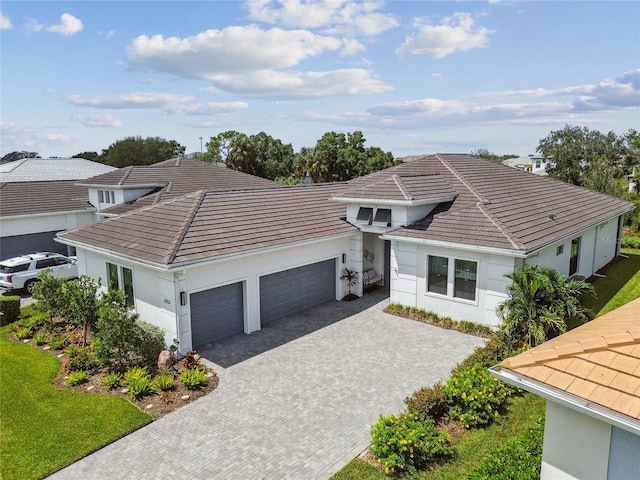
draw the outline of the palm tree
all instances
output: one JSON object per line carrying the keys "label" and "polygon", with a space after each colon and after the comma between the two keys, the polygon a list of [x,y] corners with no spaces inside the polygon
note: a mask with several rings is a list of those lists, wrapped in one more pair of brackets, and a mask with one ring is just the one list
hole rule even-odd
{"label": "palm tree", "polygon": [[502,321],[501,332],[505,336],[509,349],[524,342],[532,346],[538,345],[551,336],[563,333],[567,330],[567,320],[574,319],[585,321],[590,318],[590,311],[580,303],[582,296],[586,293],[595,294],[592,286],[582,280],[567,279],[553,269],[525,264],[519,269],[505,276],[513,281],[507,288],[509,298],[497,306],[497,312]]}

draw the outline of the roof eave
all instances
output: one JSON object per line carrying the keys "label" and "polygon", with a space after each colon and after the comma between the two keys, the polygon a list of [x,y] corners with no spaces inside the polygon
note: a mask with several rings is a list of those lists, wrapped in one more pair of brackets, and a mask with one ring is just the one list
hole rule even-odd
{"label": "roof eave", "polygon": [[124,185],[114,184],[101,184],[81,183],[77,183],[77,185],[90,188],[106,188],[118,190],[124,190],[144,188],[161,188],[166,186],[170,182],[166,182],[148,183],[138,183],[140,184],[133,183]]}
{"label": "roof eave", "polygon": [[640,434],[640,420],[634,418],[615,411],[580,397],[576,396],[542,383],[508,369],[496,365],[496,366],[488,368],[490,373],[501,380],[569,408],[597,419],[606,423],[611,424],[637,435]]}
{"label": "roof eave", "polygon": [[367,198],[345,197],[331,197],[330,200],[344,203],[367,204],[410,207],[444,203],[455,200],[456,196],[452,195],[453,196],[446,196],[415,200],[397,200],[383,199]]}
{"label": "roof eave", "polygon": [[468,251],[473,251],[520,258],[526,258],[528,254],[527,252],[520,250],[508,249],[478,245],[466,244],[428,239],[413,237],[409,237],[397,235],[393,235],[393,232],[383,233],[380,238],[384,240],[395,240],[424,245],[429,245],[439,247],[451,248]]}
{"label": "roof eave", "polygon": [[8,215],[0,215],[0,219],[7,220],[11,219],[34,218],[50,216],[57,215],[62,215],[84,213],[96,213],[96,209],[93,207],[88,207],[84,209],[64,210],[50,212],[32,213],[28,214]]}

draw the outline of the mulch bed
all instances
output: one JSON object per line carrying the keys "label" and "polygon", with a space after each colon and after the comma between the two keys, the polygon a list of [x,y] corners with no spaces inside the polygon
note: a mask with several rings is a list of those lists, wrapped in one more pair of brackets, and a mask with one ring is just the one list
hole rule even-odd
{"label": "mulch bed", "polygon": [[[104,368],[99,370],[91,376],[88,382],[77,386],[68,386],[65,381],[68,375],[61,370],[51,383],[58,388],[84,393],[116,395],[125,398],[153,417],[154,420],[162,417],[210,393],[218,387],[219,378],[214,370],[201,364],[200,368],[206,371],[208,377],[207,384],[204,388],[197,390],[187,390],[179,380],[179,374],[176,374],[175,386],[173,390],[149,395],[137,400],[132,398],[122,386],[109,390],[101,384],[102,380],[108,372]],[[65,357],[64,350],[53,350],[46,348],[46,345],[37,346],[30,340],[23,342],[50,353],[63,361]],[[14,334],[10,334],[9,338],[20,342]],[[182,361],[178,361],[177,368],[182,369]]]}

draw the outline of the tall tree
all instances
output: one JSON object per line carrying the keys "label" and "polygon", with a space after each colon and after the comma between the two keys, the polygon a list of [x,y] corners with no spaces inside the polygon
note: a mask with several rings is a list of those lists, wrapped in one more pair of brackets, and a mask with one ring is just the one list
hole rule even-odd
{"label": "tall tree", "polygon": [[92,152],[86,151],[88,152],[83,152],[73,155],[72,159],[73,158],[79,158],[88,160],[93,161],[100,162],[100,155],[96,152]]}
{"label": "tall tree", "polygon": [[158,137],[151,137],[143,138],[139,136],[131,136],[117,141],[102,151],[101,158],[105,164],[117,167],[122,167],[136,165],[149,165],[180,156],[184,155],[185,147],[180,145],[174,140],[168,140]]}
{"label": "tall tree", "polygon": [[36,152],[19,151],[15,151],[7,154],[3,156],[0,160],[0,164],[8,163],[14,161],[22,159],[31,158],[41,158],[39,154]]}
{"label": "tall tree", "polygon": [[[551,161],[546,170],[551,177],[580,186],[584,186],[584,178],[588,173],[591,167],[601,173],[603,169],[603,161],[609,165],[609,171],[618,179],[629,173],[640,160],[638,152],[631,147],[626,137],[620,137],[612,132],[605,134],[587,128],[567,125],[561,130],[553,131],[546,137],[539,142],[537,150],[540,154]],[[595,170],[591,175],[592,177],[598,174]]]}

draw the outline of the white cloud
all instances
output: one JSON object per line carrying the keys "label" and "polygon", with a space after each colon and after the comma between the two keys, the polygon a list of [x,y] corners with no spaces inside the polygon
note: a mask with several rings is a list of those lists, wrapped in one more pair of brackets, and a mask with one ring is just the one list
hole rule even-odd
{"label": "white cloud", "polygon": [[53,33],[58,33],[64,36],[71,36],[79,32],[83,29],[83,24],[81,20],[68,13],[63,13],[60,18],[60,23],[46,28],[46,31]]}
{"label": "white cloud", "polygon": [[357,49],[353,42],[346,43],[334,37],[316,35],[308,31],[300,30],[283,30],[279,28],[263,30],[254,25],[228,27],[222,30],[208,30],[197,35],[183,38],[171,37],[165,39],[162,35],[147,36],[143,35],[138,37],[127,47],[126,54],[129,61],[134,68],[155,70],[189,78],[210,79],[220,73],[237,73],[294,66],[304,60],[328,51],[343,51],[350,53]]}
{"label": "white cloud", "polygon": [[177,105],[166,109],[168,112],[173,113],[187,115],[218,115],[231,113],[246,109],[250,106],[245,102],[209,102],[211,103],[199,104],[195,104]]}
{"label": "white cloud", "polygon": [[342,69],[328,72],[283,72],[267,70],[240,75],[224,74],[215,75],[212,80],[220,89],[255,97],[279,99],[319,98],[333,96],[344,96],[375,93],[381,93],[393,88],[374,77],[370,71],[359,69]]}
{"label": "white cloud", "polygon": [[279,1],[261,0],[259,1],[251,1],[246,4],[251,19],[262,22],[283,25],[289,27],[312,29],[321,29],[326,32],[346,34],[352,36],[374,36],[399,25],[399,21],[392,15],[377,12],[384,7],[384,3],[379,1],[361,1],[353,2],[341,0],[327,0],[315,1],[293,0]]}
{"label": "white cloud", "polygon": [[38,22],[37,20],[33,19],[29,19],[25,27],[28,33],[35,33],[40,31],[44,29],[44,25]]}
{"label": "white cloud", "polygon": [[106,96],[96,96],[66,95],[65,100],[76,106],[111,109],[126,109],[149,108],[170,108],[178,104],[184,103],[194,100],[193,96],[188,95],[170,94],[154,92],[134,92],[130,93],[110,95]]}
{"label": "white cloud", "polygon": [[473,19],[469,13],[459,12],[450,17],[445,17],[439,25],[431,25],[427,19],[418,21],[419,32],[406,38],[405,43],[395,51],[396,55],[403,57],[424,55],[439,59],[459,51],[465,51],[488,46],[489,37],[494,31],[481,27],[475,27]]}
{"label": "white cloud", "polygon": [[6,16],[0,12],[0,30],[6,30],[14,28],[8,16]]}
{"label": "white cloud", "polygon": [[87,127],[121,127],[121,122],[110,114],[92,114],[90,115],[78,115],[72,116],[72,120],[77,121],[81,123]]}
{"label": "white cloud", "polygon": [[114,37],[116,33],[116,31],[114,30],[109,30],[108,32],[98,31],[96,33],[101,36],[102,36],[106,39],[110,39]]}

